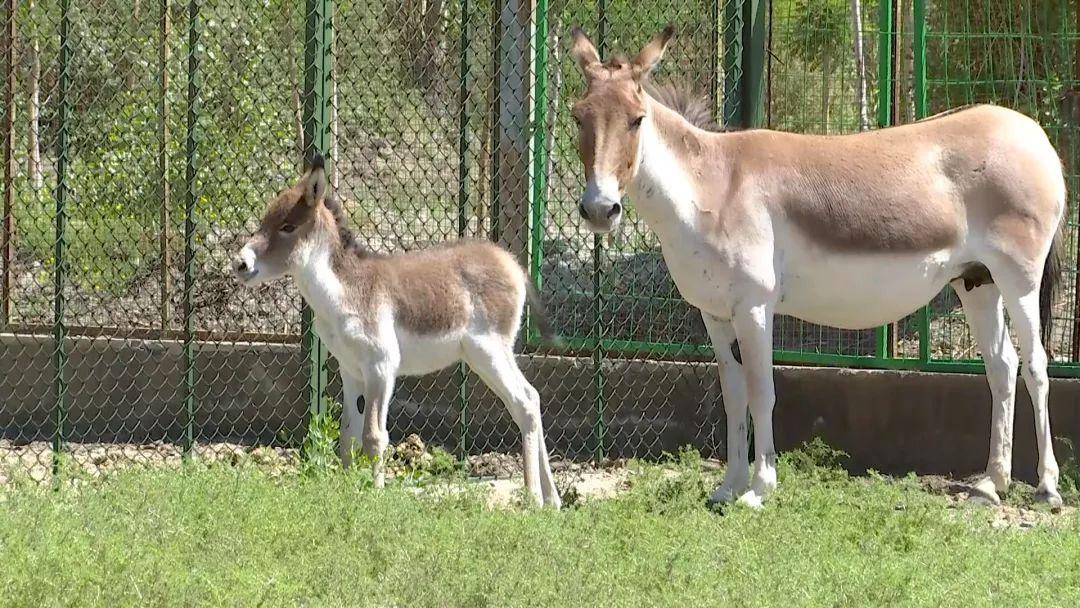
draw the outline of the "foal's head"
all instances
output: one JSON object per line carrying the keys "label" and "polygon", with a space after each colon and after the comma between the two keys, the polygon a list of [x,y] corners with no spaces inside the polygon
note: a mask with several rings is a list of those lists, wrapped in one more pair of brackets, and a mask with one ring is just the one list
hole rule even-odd
{"label": "foal's head", "polygon": [[323,232],[319,223],[319,211],[326,201],[328,187],[323,157],[317,155],[313,160],[310,168],[297,184],[276,196],[267,209],[256,232],[250,237],[233,261],[233,269],[238,279],[246,285],[256,285],[291,273],[310,249],[315,236]]}
{"label": "foal's head", "polygon": [[617,58],[602,63],[595,47],[580,29],[574,29],[572,53],[583,71],[587,85],[586,95],[574,104],[573,115],[578,127],[578,152],[583,163],[587,183],[579,205],[579,211],[594,232],[609,232],[617,226],[622,216],[621,199],[637,170],[639,153],[640,129],[648,110],[643,81],[661,58],[675,30],[670,25],[651,40],[632,61]]}

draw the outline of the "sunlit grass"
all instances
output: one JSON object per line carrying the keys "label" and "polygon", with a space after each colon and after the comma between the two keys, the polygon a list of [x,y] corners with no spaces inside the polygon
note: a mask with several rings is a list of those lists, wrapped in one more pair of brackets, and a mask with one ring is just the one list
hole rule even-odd
{"label": "sunlit grass", "polygon": [[0,602],[11,606],[298,605],[403,606],[897,606],[1006,605],[1074,606],[1080,604],[1080,527],[1073,514],[1046,516],[1046,522],[1031,528],[992,528],[993,510],[951,505],[944,497],[927,493],[916,479],[854,478],[832,466],[822,466],[820,454],[802,454],[782,460],[780,489],[761,513],[734,507],[717,514],[703,505],[718,473],[705,471],[691,454],[670,465],[633,465],[632,486],[622,497],[573,506],[560,512],[488,509],[479,489],[441,493],[439,480],[372,490],[366,473],[292,474],[274,477],[256,468],[191,465],[182,471],[133,470],[56,491],[35,486],[9,490],[0,509]]}

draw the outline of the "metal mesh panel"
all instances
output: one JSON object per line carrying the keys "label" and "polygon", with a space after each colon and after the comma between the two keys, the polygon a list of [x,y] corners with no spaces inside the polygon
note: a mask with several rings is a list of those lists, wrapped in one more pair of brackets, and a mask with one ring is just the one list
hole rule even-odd
{"label": "metal mesh panel", "polygon": [[[1054,329],[1048,346],[1054,361],[1080,363],[1080,315],[1076,309],[1078,299],[1077,264],[1078,222],[1076,141],[1078,124],[1076,111],[1080,85],[1076,75],[1080,60],[1077,43],[1080,38],[1080,16],[1074,3],[1055,1],[996,2],[992,0],[975,0],[960,7],[945,3],[932,5],[926,14],[926,66],[925,115],[963,104],[989,102],[1012,108],[1038,120],[1062,155],[1069,192],[1069,210],[1066,214],[1065,267],[1061,291],[1052,306]],[[969,359],[978,352],[962,318],[956,294],[949,293],[931,313],[931,352],[936,359]]]}
{"label": "metal mesh panel", "polygon": [[[1077,13],[1067,2],[861,2],[861,36],[857,39],[849,0],[667,0],[643,6],[599,0],[482,1],[478,0],[271,0],[252,7],[218,0],[9,0],[0,4],[4,64],[3,289],[0,343],[0,476],[14,465],[43,480],[68,463],[93,474],[125,462],[177,463],[186,452],[204,458],[233,458],[239,444],[293,449],[304,436],[309,413],[325,407],[324,395],[341,398],[335,363],[326,361],[297,292],[287,281],[251,290],[236,288],[225,266],[270,196],[296,179],[304,156],[318,150],[330,159],[332,183],[363,240],[375,252],[403,251],[462,237],[501,241],[527,265],[568,348],[552,351],[528,328],[520,341],[522,367],[543,398],[548,446],[565,457],[654,456],[689,442],[712,455],[723,443],[721,403],[710,346],[698,313],[681,299],[664,266],[657,239],[630,206],[621,231],[610,238],[594,237],[581,228],[575,206],[583,182],[568,108],[585,87],[576,65],[567,57],[570,26],[583,25],[604,55],[635,52],[668,21],[679,33],[654,78],[687,82],[707,98],[719,123],[732,125],[752,115],[745,92],[757,65],[765,64],[764,127],[837,134],[859,130],[863,110],[871,128],[904,122],[963,103],[988,100],[1015,107],[1040,120],[1063,153],[1072,193],[1077,193],[1080,99],[1076,79]],[[888,328],[844,332],[785,318],[777,321],[778,361],[977,371],[976,352],[954,296],[948,289],[925,310]],[[394,440],[412,432],[461,454],[518,451],[519,433],[491,392],[463,367],[400,382],[389,416]],[[1065,286],[1054,310],[1053,375],[1078,375],[1080,328],[1077,310],[1077,208],[1071,193]],[[865,65],[866,109],[861,108],[856,39]],[[753,37],[757,15],[766,15],[767,39]]]}

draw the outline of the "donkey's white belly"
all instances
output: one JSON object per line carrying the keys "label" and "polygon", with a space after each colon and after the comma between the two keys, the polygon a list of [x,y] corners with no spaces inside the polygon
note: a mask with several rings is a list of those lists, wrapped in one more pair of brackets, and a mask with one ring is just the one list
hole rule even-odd
{"label": "donkey's white belly", "polygon": [[[777,251],[775,260],[761,260],[761,267],[752,267],[754,260],[731,255],[717,249],[699,235],[687,230],[662,235],[663,253],[673,280],[685,300],[696,307],[722,318],[730,317],[735,300],[748,290],[776,290],[779,298],[776,311],[818,324],[847,329],[866,329],[901,319],[924,305],[961,271],[952,260],[958,258],[952,250],[928,253],[846,253],[826,252],[790,237],[785,238],[788,248]],[[742,266],[737,270],[731,267],[736,258]]]}
{"label": "donkey's white belly", "polygon": [[398,342],[401,358],[399,372],[399,376],[411,376],[427,374],[447,367],[461,360],[462,356],[462,340],[465,332],[456,332],[444,335],[418,336],[399,329],[398,334]]}
{"label": "donkey's white belly", "polygon": [[848,329],[865,329],[898,320],[923,306],[960,272],[950,261],[953,253],[945,251],[928,254],[899,254],[895,253],[857,254],[822,252],[811,254],[804,250],[781,256],[778,272],[780,300],[777,306],[777,313],[790,315],[814,323]]}
{"label": "donkey's white belly", "polygon": [[[396,341],[398,365],[397,376],[411,376],[427,374],[447,367],[461,360],[463,332],[429,336],[419,336],[395,326],[394,333]],[[373,345],[358,329],[359,321],[346,317],[335,323],[316,317],[316,331],[338,363],[340,367],[362,371],[370,362]]]}

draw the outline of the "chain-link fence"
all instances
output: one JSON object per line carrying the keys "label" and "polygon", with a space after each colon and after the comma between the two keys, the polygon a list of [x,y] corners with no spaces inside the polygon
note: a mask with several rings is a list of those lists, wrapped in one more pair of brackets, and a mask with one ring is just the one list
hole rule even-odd
{"label": "chain-link fence", "polygon": [[[267,0],[254,7],[217,0],[7,0],[2,6],[4,70],[3,281],[0,360],[0,467],[28,466],[43,479],[70,453],[78,466],[97,471],[119,460],[179,460],[185,453],[207,458],[234,454],[238,444],[293,448],[304,438],[308,417],[341,391],[295,289],[286,281],[249,291],[236,288],[225,266],[272,194],[297,179],[302,158],[318,149],[331,160],[332,181],[368,248],[389,253],[462,237],[499,240],[517,254],[538,283],[567,350],[551,351],[526,330],[521,341],[523,367],[542,395],[549,445],[563,456],[656,455],[689,442],[712,454],[723,448],[723,414],[706,334],[697,312],[678,297],[653,234],[631,211],[620,234],[596,238],[579,227],[574,204],[582,182],[568,107],[585,86],[567,51],[570,26],[583,25],[604,54],[634,52],[667,21],[679,32],[655,78],[696,85],[720,124],[837,133],[907,122],[962,103],[991,100],[1024,111],[1045,125],[1062,153],[1073,193],[1078,191],[1080,12],[1065,0],[974,0],[960,5],[929,0],[669,0],[644,5],[600,0],[386,0]],[[825,328],[786,318],[776,324],[778,362],[978,372],[977,354],[954,295],[947,290],[922,311],[889,327],[857,332]],[[500,404],[465,368],[401,381],[390,414],[392,438],[413,432],[461,454],[517,450],[518,433]],[[1080,322],[1077,310],[1077,206],[1071,198],[1066,288],[1056,304],[1052,375],[1080,376]]]}

